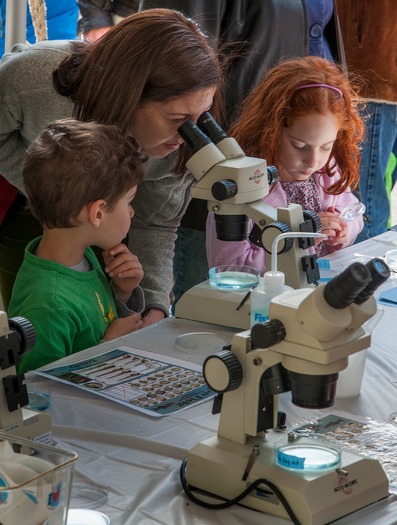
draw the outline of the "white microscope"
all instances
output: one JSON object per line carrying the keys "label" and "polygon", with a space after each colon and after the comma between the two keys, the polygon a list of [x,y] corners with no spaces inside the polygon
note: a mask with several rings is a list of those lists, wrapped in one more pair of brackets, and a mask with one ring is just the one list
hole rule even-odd
{"label": "white microscope", "polygon": [[[383,259],[374,259],[366,264],[354,263],[326,285],[285,292],[271,300],[269,320],[235,336],[230,347],[208,357],[203,364],[203,372],[208,385],[217,393],[220,406],[220,420],[217,435],[198,444],[191,449],[181,468],[182,487],[192,500],[211,508],[223,508],[237,502],[256,510],[286,518],[299,525],[324,525],[388,496],[388,480],[379,462],[320,442],[319,435],[306,435],[285,431],[277,409],[278,394],[290,391],[294,405],[311,409],[327,408],[333,405],[338,375],[348,364],[348,356],[369,347],[371,335],[365,323],[378,311],[372,294],[391,274]],[[225,502],[210,504],[205,496],[195,496],[195,490],[221,498]]]}
{"label": "white microscope", "polygon": [[[278,170],[273,166],[268,167],[265,160],[246,156],[235,139],[227,136],[214,120],[210,113],[206,112],[198,120],[197,125],[190,120],[183,124],[178,130],[193,154],[186,165],[197,181],[190,191],[192,197],[206,200],[210,211],[215,213],[218,239],[229,241],[238,241],[248,239],[265,250],[266,267],[270,269],[271,261],[272,243],[279,234],[288,232],[317,233],[321,231],[321,222],[318,216],[310,210],[303,210],[300,205],[292,204],[285,208],[276,209],[264,203],[262,199],[269,193],[269,187],[278,180]],[[245,329],[250,326],[249,311],[249,301],[237,308],[244,297],[244,292],[226,292],[211,286],[207,280],[187,291],[180,299],[175,307],[175,315],[178,317]],[[285,274],[286,284],[294,288],[307,287],[320,279],[317,256],[309,253],[309,247],[314,245],[314,238],[287,238],[282,241],[277,255],[278,269]],[[253,230],[249,232],[250,218],[254,223]]]}
{"label": "white microscope", "polygon": [[29,402],[24,374],[16,374],[16,367],[20,361],[23,354],[33,349],[35,342],[35,334],[34,329],[30,322],[24,318],[18,317],[7,319],[6,312],[0,311],[0,431],[21,437],[38,441],[42,443],[50,444],[52,440],[51,435],[51,415],[24,408]]}

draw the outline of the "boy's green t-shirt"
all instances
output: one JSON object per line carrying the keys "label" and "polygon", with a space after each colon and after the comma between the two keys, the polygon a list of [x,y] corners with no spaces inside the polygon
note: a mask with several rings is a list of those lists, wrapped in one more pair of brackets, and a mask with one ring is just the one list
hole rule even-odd
{"label": "boy's green t-shirt", "polygon": [[101,341],[111,321],[117,317],[117,311],[110,284],[91,248],[86,249],[85,256],[93,269],[88,272],[79,272],[57,263],[36,257],[34,253],[40,238],[30,242],[25,251],[25,257],[16,279],[8,312],[9,317],[22,316],[31,322],[36,332],[36,343],[34,349],[23,356],[17,371],[24,372],[35,369],[66,356],[97,344]]}

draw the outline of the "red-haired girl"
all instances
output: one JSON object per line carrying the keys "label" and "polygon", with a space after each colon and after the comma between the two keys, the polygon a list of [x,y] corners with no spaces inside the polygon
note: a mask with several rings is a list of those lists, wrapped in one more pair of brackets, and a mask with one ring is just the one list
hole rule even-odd
{"label": "red-haired girl", "polygon": [[[276,208],[296,203],[317,213],[322,222],[322,232],[328,237],[316,241],[316,252],[322,256],[352,244],[364,225],[361,216],[348,223],[339,215],[343,208],[358,202],[352,191],[358,184],[360,155],[359,143],[363,133],[363,124],[356,108],[358,98],[351,83],[336,65],[320,57],[305,57],[283,62],[269,71],[261,83],[245,101],[239,118],[230,131],[229,135],[235,137],[247,155],[262,158],[279,169],[280,179],[263,201]],[[214,215],[210,213],[207,222],[207,253],[210,266],[233,263],[254,266],[265,272],[265,251],[248,241],[230,242],[217,240],[215,230]]]}

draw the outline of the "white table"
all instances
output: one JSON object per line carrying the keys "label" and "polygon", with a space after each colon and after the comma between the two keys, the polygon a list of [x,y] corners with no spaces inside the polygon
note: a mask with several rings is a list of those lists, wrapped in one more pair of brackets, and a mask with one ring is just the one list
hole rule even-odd
{"label": "white table", "polygon": [[[179,467],[188,450],[196,443],[216,433],[218,416],[211,415],[212,402],[208,401],[172,416],[153,418],[76,388],[32,374],[28,379],[38,387],[52,390],[51,409],[54,437],[63,447],[74,450],[80,455],[75,470],[75,483],[85,482],[96,483],[108,490],[109,496],[108,503],[100,510],[111,517],[113,525],[147,525],[151,524],[172,525],[235,525],[243,523],[247,525],[287,525],[288,521],[237,506],[221,511],[206,510],[189,501],[182,491],[179,479]],[[358,397],[350,399],[337,399],[333,407],[325,410],[309,411],[296,407],[289,401],[290,393],[281,395],[281,408],[286,412],[289,425],[333,413],[353,418],[371,418],[381,423],[386,420],[390,412],[397,410],[397,308],[385,307],[385,313],[373,333],[372,345],[367,355],[367,361],[361,393]],[[171,318],[153,326],[117,340],[84,351],[58,362],[67,363],[122,345],[172,356],[188,361],[201,364],[206,353],[181,352],[173,347],[176,336],[187,332],[212,331],[230,339],[233,331],[218,326]],[[383,256],[387,250],[397,246],[397,232],[388,232],[377,238],[351,247],[329,257],[332,262],[346,266],[355,260],[365,261],[374,256]],[[393,496],[387,500],[337,522],[339,524],[375,524],[389,525],[397,523],[397,499]],[[397,278],[392,278],[382,289],[397,286]]]}

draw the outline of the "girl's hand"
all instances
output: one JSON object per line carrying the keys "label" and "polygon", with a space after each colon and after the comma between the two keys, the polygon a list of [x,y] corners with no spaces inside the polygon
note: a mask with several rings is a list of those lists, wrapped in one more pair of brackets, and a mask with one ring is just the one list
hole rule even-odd
{"label": "girl's hand", "polygon": [[322,225],[322,229],[321,233],[325,234],[328,237],[316,239],[316,244],[326,241],[329,245],[335,246],[343,243],[347,241],[347,224],[337,211],[333,207],[329,207],[326,212],[319,212],[318,215],[320,218]]}
{"label": "girl's hand", "polygon": [[137,257],[129,251],[128,247],[125,244],[121,243],[107,251],[103,251],[103,256],[105,264],[105,271],[112,279],[113,286],[121,301],[126,303],[130,297],[133,291],[138,285],[142,279],[144,274],[142,267]]}

